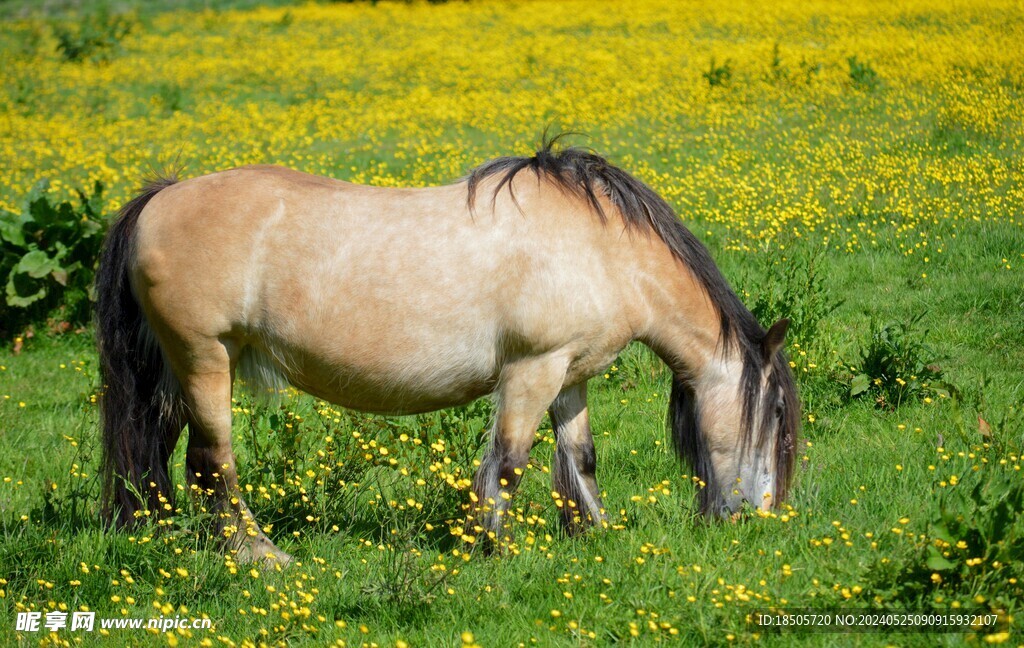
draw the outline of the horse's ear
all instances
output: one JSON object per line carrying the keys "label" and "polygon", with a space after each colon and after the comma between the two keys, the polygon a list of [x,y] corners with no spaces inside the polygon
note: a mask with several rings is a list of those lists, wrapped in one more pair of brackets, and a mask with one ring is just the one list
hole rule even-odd
{"label": "horse's ear", "polygon": [[779,350],[783,347],[786,333],[790,324],[790,320],[786,318],[782,318],[770,327],[762,341],[762,348],[765,361],[770,363],[770,359],[776,355]]}

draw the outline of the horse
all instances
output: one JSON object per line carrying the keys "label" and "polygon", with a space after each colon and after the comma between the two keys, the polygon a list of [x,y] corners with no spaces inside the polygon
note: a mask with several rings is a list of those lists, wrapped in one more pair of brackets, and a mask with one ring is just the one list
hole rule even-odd
{"label": "horse", "polygon": [[461,405],[490,394],[496,403],[489,443],[472,482],[470,507],[476,530],[495,540],[528,459],[535,432],[547,411],[554,429],[553,488],[564,501],[560,516],[568,534],[608,525],[596,477],[595,448],[588,418],[587,385],[634,339],[648,346],[672,371],[668,424],[676,453],[703,485],[697,495],[700,513],[709,518],[732,515],[746,505],[767,511],[785,498],[793,466],[800,415],[793,375],[783,349],[788,320],[779,320],[766,331],[734,293],[705,248],[656,191],[590,149],[556,146],[548,139],[535,155],[492,159],[450,185],[419,188],[386,188],[358,185],[275,166],[248,166],[179,181],[175,174],[152,180],[120,210],[108,233],[97,269],[97,336],[103,391],[101,399],[103,518],[117,529],[173,508],[169,458],[187,424],[186,479],[217,516],[217,529],[241,561],[286,563],[290,558],[262,532],[240,492],[232,444],[232,390],[236,372],[248,383],[282,381],[344,408],[384,414],[413,414]]}

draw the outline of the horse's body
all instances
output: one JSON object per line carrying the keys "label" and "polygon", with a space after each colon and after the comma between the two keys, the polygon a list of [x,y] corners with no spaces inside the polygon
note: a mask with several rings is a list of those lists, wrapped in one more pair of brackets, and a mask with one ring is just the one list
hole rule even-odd
{"label": "horse's body", "polygon": [[[453,213],[450,206],[465,204],[465,185],[423,189],[381,189],[350,184],[271,167],[252,167],[219,173],[172,185],[154,197],[138,225],[139,258],[131,281],[147,311],[158,312],[189,348],[214,340],[231,354],[249,348],[273,359],[290,382],[313,395],[349,408],[395,414],[422,412],[462,404],[493,391],[504,365],[514,358],[561,351],[571,359],[565,378],[570,385],[603,369],[629,340],[648,328],[654,311],[641,293],[622,289],[633,282],[611,282],[610,276],[626,274],[642,281],[652,264],[673,262],[668,253],[652,259],[650,244],[591,223],[593,216],[575,206],[555,186],[521,183],[516,194],[526,213],[522,214],[506,198],[498,209],[471,216],[465,207]],[[581,251],[578,240],[581,225],[592,233],[589,247]]]}
{"label": "horse's body", "polygon": [[[184,423],[189,423],[188,477],[210,496],[230,527],[252,520],[238,494],[230,436],[230,395],[236,369],[260,377],[277,376],[322,399],[357,410],[407,414],[462,404],[492,392],[498,397],[493,443],[477,475],[473,494],[483,529],[497,532],[508,495],[520,476],[538,423],[549,408],[558,438],[554,484],[573,504],[564,517],[570,529],[603,519],[586,408],[586,380],[604,369],[631,339],[649,344],[674,371],[673,410],[677,444],[716,493],[703,497],[706,510],[734,507],[736,499],[714,479],[726,475],[757,482],[732,493],[766,507],[783,492],[792,452],[793,412],[773,420],[763,409],[795,405],[791,376],[779,350],[785,326],[766,335],[733,295],[703,249],[648,188],[595,156],[571,150],[558,156],[546,148],[534,158],[503,158],[477,170],[468,182],[425,189],[387,189],[355,185],[274,167],[241,168],[181,182],[156,183],[124,209],[110,236],[99,274],[99,334],[107,392],[104,409],[106,474],[112,514],[127,522],[140,505],[121,480],[148,496],[151,509],[171,490],[166,463]],[[237,544],[249,557],[284,556],[256,529]]]}

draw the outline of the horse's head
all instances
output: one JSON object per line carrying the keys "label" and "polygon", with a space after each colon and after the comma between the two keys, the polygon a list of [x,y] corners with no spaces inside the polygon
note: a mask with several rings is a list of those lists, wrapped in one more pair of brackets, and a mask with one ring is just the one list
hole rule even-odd
{"label": "horse's head", "polygon": [[739,352],[713,360],[697,377],[674,379],[670,407],[670,415],[674,441],[680,456],[692,466],[694,477],[703,482],[699,497],[702,514],[726,516],[738,512],[744,503],[766,511],[785,498],[794,459],[800,416],[793,375],[782,349],[789,320],[782,319],[758,339],[737,344]]}

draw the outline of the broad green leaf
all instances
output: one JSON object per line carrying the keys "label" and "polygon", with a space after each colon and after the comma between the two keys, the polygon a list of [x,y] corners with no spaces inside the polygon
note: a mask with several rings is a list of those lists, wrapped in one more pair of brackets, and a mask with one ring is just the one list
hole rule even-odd
{"label": "broad green leaf", "polygon": [[945,558],[935,546],[928,546],[928,557],[925,564],[931,569],[937,571],[943,571],[955,568],[957,564]]}
{"label": "broad green leaf", "polygon": [[51,259],[43,250],[33,250],[25,255],[24,255],[12,271],[12,275],[19,273],[24,273],[34,278],[40,278],[62,268],[56,259]]}
{"label": "broad green leaf", "polygon": [[949,544],[954,544],[955,541],[944,520],[934,525],[931,534],[932,537],[939,539]]}
{"label": "broad green leaf", "polygon": [[8,244],[19,247],[25,247],[25,242],[23,227],[24,219],[17,215],[10,212],[4,212],[0,217],[0,239]]}
{"label": "broad green leaf", "polygon": [[28,211],[32,218],[32,220],[42,228],[46,228],[60,223],[61,217],[59,210],[52,205],[46,196],[41,196],[30,203]]}
{"label": "broad green leaf", "polygon": [[102,227],[99,223],[93,220],[83,217],[79,224],[79,230],[82,238],[87,238],[95,235],[101,232]]}
{"label": "broad green leaf", "polygon": [[870,386],[870,378],[865,374],[861,374],[854,377],[851,383],[851,390],[850,392],[851,396],[856,396],[867,391]]}
{"label": "broad green leaf", "polygon": [[[28,306],[46,296],[47,292],[45,284],[42,284],[35,292],[31,292],[34,287],[40,283],[26,280],[26,275],[12,272],[9,277],[6,286],[6,300],[8,305],[23,308]],[[23,290],[19,290],[19,285]]]}

